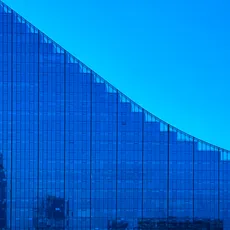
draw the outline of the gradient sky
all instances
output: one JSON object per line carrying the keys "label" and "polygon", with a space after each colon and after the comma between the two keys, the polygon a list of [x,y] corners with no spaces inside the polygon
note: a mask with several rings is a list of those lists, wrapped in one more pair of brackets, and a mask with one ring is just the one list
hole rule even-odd
{"label": "gradient sky", "polygon": [[230,5],[230,1],[213,0],[157,0],[118,0],[114,1],[100,0],[2,0],[7,4],[71,53],[128,96],[146,109],[165,121],[194,136],[224,148],[230,149]]}

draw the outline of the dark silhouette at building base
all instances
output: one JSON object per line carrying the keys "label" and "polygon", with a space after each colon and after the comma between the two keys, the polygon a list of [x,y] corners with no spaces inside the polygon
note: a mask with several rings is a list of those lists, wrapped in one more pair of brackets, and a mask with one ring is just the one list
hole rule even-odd
{"label": "dark silhouette at building base", "polygon": [[148,218],[139,220],[138,225],[138,230],[223,230],[223,223],[221,220],[201,219],[197,219],[191,220],[187,218],[188,219],[179,219],[175,217],[169,217],[168,219],[162,218],[156,219],[158,218]]}
{"label": "dark silhouette at building base", "polygon": [[124,230],[128,229],[128,222],[122,219],[118,219],[116,220],[112,220],[108,221],[108,230],[118,230],[116,229],[120,230]]}
{"label": "dark silhouette at building base", "polygon": [[35,229],[40,230],[38,229],[47,230],[45,229],[54,230],[54,229],[63,230],[67,227],[68,227],[68,202],[65,202],[64,198],[57,197],[53,196],[48,196],[43,200],[42,200],[41,204],[38,209],[39,210],[35,210],[35,214],[38,213],[37,217],[36,215],[35,215],[33,220]]}
{"label": "dark silhouette at building base", "polygon": [[3,165],[3,156],[0,152],[0,229],[2,229],[6,228],[6,186],[7,186],[5,173]]}

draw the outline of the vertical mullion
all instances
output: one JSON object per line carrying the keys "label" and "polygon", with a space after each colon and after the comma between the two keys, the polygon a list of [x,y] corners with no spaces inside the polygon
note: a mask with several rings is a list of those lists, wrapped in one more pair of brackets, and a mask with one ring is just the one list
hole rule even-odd
{"label": "vertical mullion", "polygon": [[145,132],[144,127],[145,116],[144,109],[142,109],[142,221],[144,217],[143,215],[144,211],[144,130]]}
{"label": "vertical mullion", "polygon": [[92,229],[92,222],[91,218],[92,214],[92,118],[93,102],[93,91],[92,93],[93,87],[93,75],[91,70],[91,75],[90,92],[90,229]]}
{"label": "vertical mullion", "polygon": [[116,117],[117,115],[116,121],[117,119],[116,124],[116,221],[117,223],[117,219],[118,205],[118,196],[117,198],[118,192],[118,136],[119,138],[118,131],[119,124],[118,122],[119,118],[118,120],[119,114],[119,95],[118,90],[116,91],[117,95],[117,102],[116,107],[117,105],[117,110]]}
{"label": "vertical mullion", "polygon": [[169,173],[170,167],[170,127],[169,123],[167,127],[168,129],[168,165],[167,172],[168,170],[167,177],[167,223],[170,223],[168,222],[169,218],[169,186],[170,182],[169,178],[170,172]]}
{"label": "vertical mullion", "polygon": [[194,191],[194,187],[195,183],[194,178],[194,166],[195,154],[194,156],[195,152],[194,147],[195,147],[194,142],[194,136],[193,138],[193,199],[192,203],[193,213],[193,223],[195,218],[194,214],[195,216],[194,212],[195,214],[194,207],[195,207],[194,202],[194,196],[195,198]]}
{"label": "vertical mullion", "polygon": [[37,125],[38,130],[37,137],[38,141],[37,146],[38,150],[37,163],[37,195],[37,225],[38,227],[38,222],[39,204],[39,182],[40,178],[39,171],[40,153],[40,139],[39,134],[40,136],[40,129],[39,131],[40,125],[39,121],[40,119],[40,87],[40,31],[38,31],[38,79],[37,77],[38,83],[38,108],[37,106],[38,112],[38,127]]}
{"label": "vertical mullion", "polygon": [[64,82],[64,192],[65,212],[66,214],[66,203],[67,205],[66,198],[66,52],[64,49],[64,80],[63,78]]}
{"label": "vertical mullion", "polygon": [[220,218],[220,159],[221,157],[220,148],[218,148],[218,223],[221,223],[219,222]]}
{"label": "vertical mullion", "polygon": [[13,55],[13,42],[14,38],[13,36],[14,32],[13,27],[14,16],[14,12],[15,11],[11,10],[11,43],[11,164],[11,181],[10,198],[10,226],[12,229],[12,178],[12,172],[13,172],[12,167],[13,147],[13,143],[12,145],[13,139]]}

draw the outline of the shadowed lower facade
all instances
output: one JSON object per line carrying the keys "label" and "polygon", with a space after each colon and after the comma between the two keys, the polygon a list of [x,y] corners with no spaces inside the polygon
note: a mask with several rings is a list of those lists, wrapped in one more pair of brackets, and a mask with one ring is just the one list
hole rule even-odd
{"label": "shadowed lower facade", "polygon": [[197,139],[167,124],[139,106],[111,85],[7,6],[0,1],[0,229],[64,229],[74,230],[81,229],[183,229],[230,229],[230,152]]}

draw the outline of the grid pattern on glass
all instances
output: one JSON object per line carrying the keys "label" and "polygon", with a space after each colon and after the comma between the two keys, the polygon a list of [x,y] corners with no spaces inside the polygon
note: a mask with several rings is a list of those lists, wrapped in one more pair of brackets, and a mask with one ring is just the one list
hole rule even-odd
{"label": "grid pattern on glass", "polygon": [[230,229],[229,205],[229,172],[230,152],[201,141],[169,125],[143,109],[116,89],[24,19],[0,1],[0,228],[21,229],[43,229],[47,228],[60,229],[109,229],[130,228],[150,229],[160,225],[169,228],[176,224],[196,228]]}
{"label": "grid pattern on glass", "polygon": [[169,134],[169,178],[169,216],[173,217],[177,217],[184,218],[187,220],[193,219],[193,138],[175,130],[171,128]]}
{"label": "grid pattern on glass", "polygon": [[12,36],[12,11],[8,7],[4,5],[0,5],[0,187],[0,211],[0,227],[3,228],[10,225],[11,219],[12,201],[11,184],[12,161],[11,163],[12,143],[12,124],[11,122],[12,118],[12,114],[11,110],[12,106],[12,89]]}

